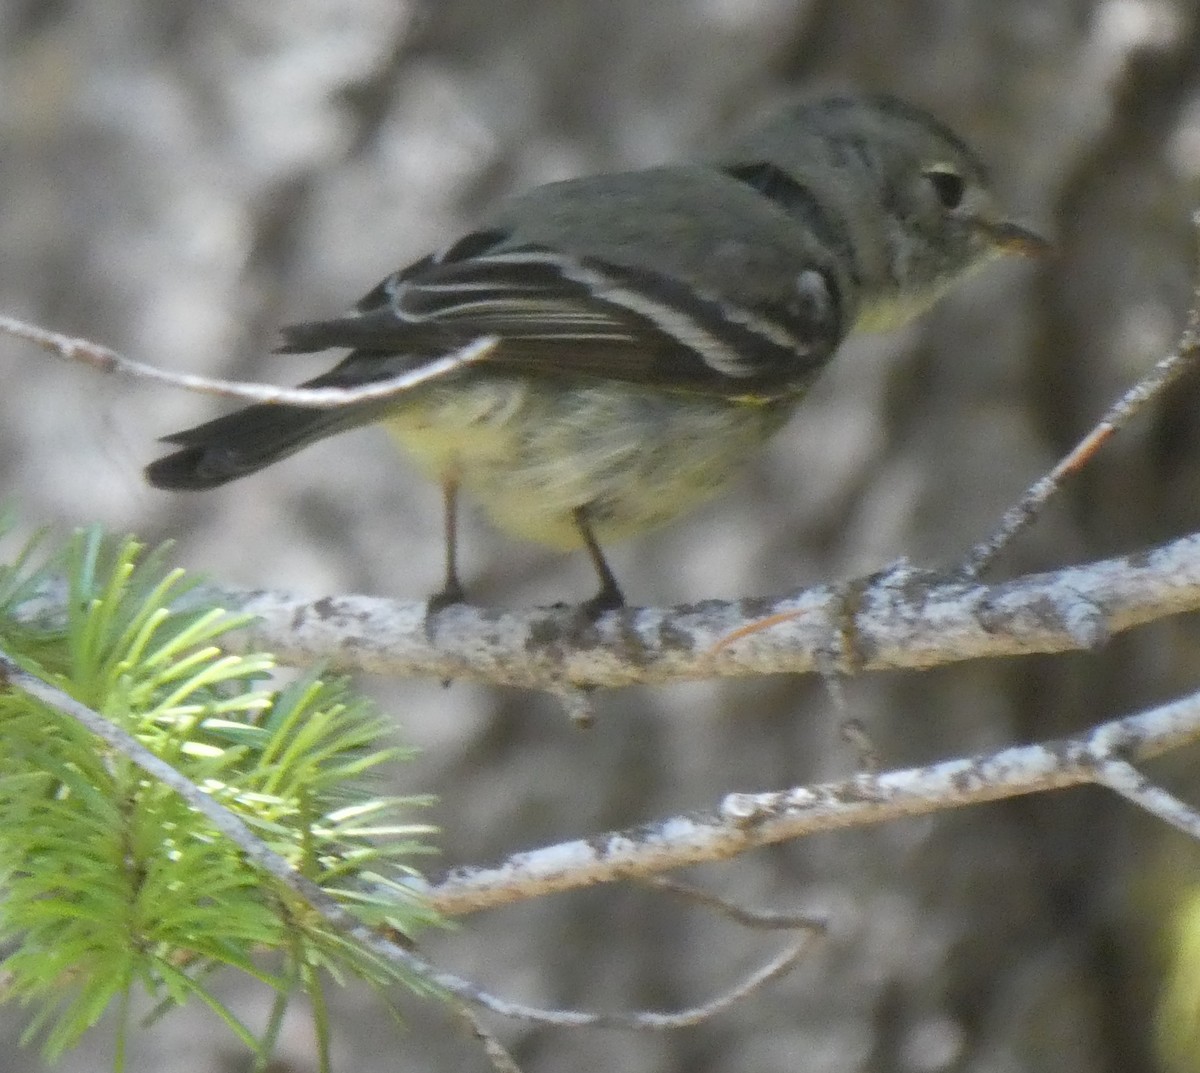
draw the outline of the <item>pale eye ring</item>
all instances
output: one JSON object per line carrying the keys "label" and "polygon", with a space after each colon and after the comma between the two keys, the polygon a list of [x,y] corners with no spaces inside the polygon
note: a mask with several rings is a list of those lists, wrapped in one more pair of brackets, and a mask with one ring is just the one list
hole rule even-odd
{"label": "pale eye ring", "polygon": [[965,193],[966,183],[962,175],[946,166],[928,168],[924,173],[925,178],[930,182],[941,206],[947,210],[953,210],[959,207],[962,202]]}

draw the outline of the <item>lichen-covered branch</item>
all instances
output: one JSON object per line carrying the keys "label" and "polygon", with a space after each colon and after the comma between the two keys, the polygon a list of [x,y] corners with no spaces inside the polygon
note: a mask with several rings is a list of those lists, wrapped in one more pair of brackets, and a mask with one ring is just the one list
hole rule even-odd
{"label": "lichen-covered branch", "polygon": [[779,597],[612,611],[591,622],[570,609],[548,608],[508,612],[459,605],[428,616],[425,603],[366,596],[335,596],[313,599],[266,591],[223,590],[220,598],[231,607],[259,617],[243,634],[245,646],[273,650],[281,659],[303,665],[319,660],[339,669],[395,675],[464,678],[549,691],[818,670],[922,669],[967,660],[1100,648],[1113,634],[1200,607],[1200,534],[1193,534],[1145,551],[992,584],[947,579],[900,564],[869,577],[837,585],[822,585]]}
{"label": "lichen-covered branch", "polygon": [[1146,759],[1200,737],[1200,692],[1171,703],[1099,725],[1076,736],[902,770],[859,774],[839,782],[760,793],[729,793],[715,811],[677,815],[644,825],[515,854],[493,867],[458,868],[423,891],[440,913],[463,914],[543,895],[729,858],[758,847],[822,831],[876,823],[958,806],[1090,783],[1105,785],[1185,830],[1190,828],[1176,817],[1187,808],[1176,801],[1168,807],[1166,794],[1143,780],[1134,793],[1127,777],[1117,786],[1113,768],[1118,765],[1129,776],[1131,761]]}

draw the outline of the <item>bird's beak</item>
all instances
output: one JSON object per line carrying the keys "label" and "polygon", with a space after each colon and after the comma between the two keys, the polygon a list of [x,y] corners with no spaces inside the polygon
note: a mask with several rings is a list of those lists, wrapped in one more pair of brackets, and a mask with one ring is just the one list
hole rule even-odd
{"label": "bird's beak", "polygon": [[1036,233],[1012,222],[1003,220],[995,221],[980,219],[978,225],[985,238],[1003,253],[1010,253],[1028,257],[1047,257],[1053,250],[1051,243]]}

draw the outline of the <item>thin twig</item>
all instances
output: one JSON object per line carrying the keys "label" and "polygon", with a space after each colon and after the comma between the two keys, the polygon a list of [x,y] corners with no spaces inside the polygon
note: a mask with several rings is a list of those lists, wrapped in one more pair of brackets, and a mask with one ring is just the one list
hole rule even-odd
{"label": "thin twig", "polygon": [[1200,812],[1152,782],[1126,761],[1112,758],[1098,765],[1096,773],[1096,781],[1200,842]]}
{"label": "thin twig", "polygon": [[767,984],[789,972],[810,949],[815,939],[811,932],[785,949],[768,963],[746,977],[742,982],[707,1002],[679,1012],[666,1014],[647,1011],[628,1015],[602,1015],[595,1021],[595,1027],[670,1030],[697,1025],[708,1020],[730,1008]]}
{"label": "thin twig", "polygon": [[702,889],[671,878],[656,876],[643,881],[644,885],[709,909],[751,930],[807,930],[823,935],[829,927],[826,918],[811,915],[747,909]]}
{"label": "thin twig", "polygon": [[[1175,351],[1158,361],[1151,371],[1120,397],[1075,447],[1046,474],[1028,488],[1019,501],[1007,510],[995,532],[975,545],[968,553],[959,571],[960,576],[971,580],[981,575],[1021,532],[1033,523],[1064,480],[1087,465],[1102,447],[1134,416],[1162,393],[1200,360],[1200,288],[1194,293],[1192,306],[1188,311],[1186,324]],[[1200,228],[1200,212],[1193,220]]]}
{"label": "thin twig", "polygon": [[471,1006],[459,1000],[451,998],[451,1002],[454,1012],[463,1023],[468,1032],[480,1043],[493,1068],[500,1073],[523,1073],[512,1056],[493,1033],[483,1023]]}
{"label": "thin twig", "polygon": [[210,378],[184,373],[173,373],[129,359],[105,346],[38,327],[8,316],[0,315],[0,333],[29,341],[65,359],[85,364],[108,374],[151,381],[199,393],[233,398],[265,404],[277,404],[319,409],[330,409],[389,398],[487,357],[499,343],[498,336],[483,337],[442,357],[390,378],[354,387],[286,388],[270,385]]}

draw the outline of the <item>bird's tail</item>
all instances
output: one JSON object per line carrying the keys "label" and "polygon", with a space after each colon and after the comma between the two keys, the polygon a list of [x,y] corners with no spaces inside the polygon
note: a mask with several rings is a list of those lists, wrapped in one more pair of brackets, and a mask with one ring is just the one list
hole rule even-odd
{"label": "bird's tail", "polygon": [[176,445],[182,449],[155,461],[146,468],[146,478],[153,487],[175,490],[199,490],[210,489],[255,472],[326,436],[361,423],[364,416],[355,407],[326,410],[283,405],[254,405],[164,438],[164,442]]}

